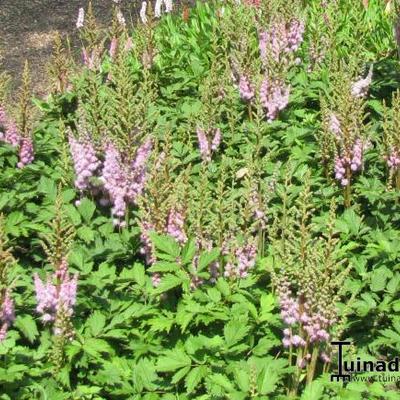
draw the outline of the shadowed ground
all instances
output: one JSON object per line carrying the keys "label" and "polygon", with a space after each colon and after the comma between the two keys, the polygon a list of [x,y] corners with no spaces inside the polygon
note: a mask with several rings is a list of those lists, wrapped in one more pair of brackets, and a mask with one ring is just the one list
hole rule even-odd
{"label": "shadowed ground", "polygon": [[[52,49],[54,37],[57,31],[64,35],[70,36],[74,54],[79,54],[79,42],[77,38],[76,21],[79,7],[87,7],[87,0],[0,0],[0,29],[2,60],[1,68],[8,71],[12,76],[14,90],[19,84],[21,73],[25,60],[29,61],[32,73],[32,80],[35,94],[44,95],[46,88],[46,68]],[[92,2],[97,19],[102,24],[107,24],[111,17],[113,0],[93,0]],[[125,17],[129,21],[133,9],[138,0],[126,0],[121,2]]]}

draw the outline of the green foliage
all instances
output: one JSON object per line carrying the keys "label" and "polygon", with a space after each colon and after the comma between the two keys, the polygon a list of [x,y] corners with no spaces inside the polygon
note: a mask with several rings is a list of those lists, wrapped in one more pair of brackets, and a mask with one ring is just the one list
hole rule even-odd
{"label": "green foliage", "polygon": [[[370,0],[368,5],[340,0],[322,7],[319,0],[307,2],[262,1],[260,6],[197,2],[193,7],[155,19],[148,8],[149,25],[138,22],[133,34],[118,22],[116,5],[113,25],[105,34],[97,27],[90,5],[82,35],[83,45],[95,62],[73,70],[59,38],[51,72],[58,87],[47,100],[34,100],[43,115],[32,125],[27,72],[19,106],[29,111],[29,121],[19,121],[21,129],[35,139],[35,161],[21,169],[16,168],[19,149],[0,143],[0,212],[5,216],[0,228],[0,294],[10,287],[17,316],[0,347],[0,399],[234,399],[397,399],[399,383],[360,381],[343,385],[330,382],[329,373],[336,368],[336,357],[324,365],[314,358],[312,375],[298,366],[291,351],[282,347],[282,321],[276,283],[284,275],[293,287],[338,316],[333,334],[352,341],[354,354],[377,359],[393,359],[400,350],[399,193],[395,176],[389,174],[383,156],[398,146],[399,74],[396,45],[392,32],[395,15],[379,0]],[[67,129],[79,137],[89,133],[102,162],[104,144],[111,139],[130,163],[144,138],[152,138],[154,149],[149,161],[146,188],[135,204],[129,204],[124,227],[113,226],[109,208],[98,200],[103,193],[88,190],[83,195],[74,188],[74,174],[66,137]],[[66,255],[70,271],[79,274],[77,303],[71,320],[76,331],[72,340],[57,344],[52,328],[43,324],[37,311],[32,276],[35,272],[43,276]],[[327,118],[332,109],[338,112],[349,142],[357,135],[369,138],[362,168],[351,182],[351,194],[342,191],[335,181],[331,166],[342,145],[332,138]],[[304,43],[285,65],[277,64],[271,55],[265,62],[259,56],[259,33],[275,22],[299,17],[305,20]],[[248,73],[257,89],[269,71],[290,85],[289,104],[274,121],[267,121],[260,99],[246,104],[238,95],[236,74]],[[222,142],[209,161],[202,158],[195,132],[199,126],[209,137],[216,127],[222,131]],[[368,98],[354,100],[350,94],[351,86],[369,63],[375,66]],[[185,216],[185,241],[168,234],[166,225],[173,206]],[[238,250],[251,243],[256,249],[252,264],[244,274],[230,272],[238,266]],[[155,262],[147,262],[141,253],[144,232],[149,236]],[[115,56],[104,50],[114,37],[119,41]],[[58,350],[64,361],[54,369]],[[264,217],[254,218],[257,210]],[[152,229],[143,229],[146,221]]]}

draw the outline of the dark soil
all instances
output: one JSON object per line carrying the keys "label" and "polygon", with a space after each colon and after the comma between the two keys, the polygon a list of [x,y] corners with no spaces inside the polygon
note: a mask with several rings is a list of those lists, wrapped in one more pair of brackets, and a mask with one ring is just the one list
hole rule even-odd
{"label": "dark soil", "polygon": [[[76,21],[79,7],[87,7],[87,0],[0,0],[0,28],[2,63],[2,70],[8,71],[13,79],[13,90],[18,87],[24,63],[28,59],[31,68],[34,93],[39,96],[45,94],[47,85],[46,74],[48,61],[51,54],[55,35],[58,30],[64,36],[68,35],[71,39],[74,54],[79,55],[79,43],[77,37]],[[113,4],[113,0],[93,0],[92,2],[95,14],[100,24],[104,26],[110,22]],[[126,0],[121,2],[125,17],[128,22],[132,17],[132,11],[136,1]]]}

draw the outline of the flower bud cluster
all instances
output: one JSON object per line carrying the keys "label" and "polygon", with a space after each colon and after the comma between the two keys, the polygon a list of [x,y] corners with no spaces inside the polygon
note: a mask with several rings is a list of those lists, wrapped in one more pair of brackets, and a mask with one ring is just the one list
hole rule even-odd
{"label": "flower bud cluster", "polygon": [[350,182],[349,177],[350,179],[351,174],[360,170],[362,166],[363,153],[366,148],[366,144],[363,143],[361,139],[356,139],[351,150],[350,156],[337,156],[335,159],[334,172],[335,170],[335,178],[340,182],[342,186],[347,186]]}
{"label": "flower bud cluster", "polygon": [[274,121],[277,117],[279,112],[283,110],[287,106],[289,99],[290,87],[285,84],[282,80],[278,79],[271,79],[270,77],[266,76],[262,82],[260,89],[260,101],[266,112],[267,118],[269,122]]}
{"label": "flower bud cluster", "polygon": [[34,158],[34,150],[32,138],[28,136],[24,136],[20,133],[16,124],[11,118],[9,118],[3,107],[0,106],[0,140],[14,147],[18,147],[19,155],[19,161],[17,164],[17,168],[22,168],[27,165],[33,162]]}
{"label": "flower bud cluster", "polygon": [[14,303],[12,299],[10,294],[10,290],[6,289],[3,292],[0,298],[0,344],[5,338],[8,330],[15,318]]}
{"label": "flower bud cluster", "polygon": [[254,220],[255,220],[256,225],[262,229],[265,229],[267,220],[267,217],[262,203],[260,200],[260,196],[257,190],[255,188],[251,191],[250,195],[249,202],[250,209],[252,210]]}
{"label": "flower bud cluster", "polygon": [[91,189],[92,186],[90,181],[95,175],[101,164],[101,163],[96,154],[94,146],[89,137],[78,140],[71,134],[69,137],[69,145],[74,167],[76,178],[74,183],[76,188],[80,191]]}
{"label": "flower bud cluster", "polygon": [[[212,152],[215,152],[218,148],[221,142],[222,138],[220,128],[215,128],[206,133],[206,131],[198,127],[197,127],[196,131],[198,140],[200,153],[203,160],[207,162],[211,161]],[[206,137],[210,134],[212,135],[212,139],[210,144],[208,137]]]}
{"label": "flower bud cluster", "polygon": [[353,84],[351,88],[351,93],[353,97],[358,98],[362,98],[366,97],[369,88],[372,82],[372,76],[373,70],[371,64],[371,66],[368,73],[366,77],[360,79],[354,83]]}
{"label": "flower bud cluster", "polygon": [[341,137],[342,134],[340,121],[335,113],[331,113],[329,117],[328,129],[337,137]]}
{"label": "flower bud cluster", "polygon": [[238,245],[234,247],[230,252],[234,254],[234,258],[226,263],[224,270],[224,276],[231,278],[246,278],[250,270],[254,267],[257,255],[257,246],[254,238],[251,242],[250,239],[248,242],[242,245]]}
{"label": "flower bud cluster", "polygon": [[280,22],[276,22],[272,24],[269,30],[261,31],[259,34],[259,48],[262,59],[266,59],[267,55],[272,57],[277,62],[287,62],[287,55],[298,50],[302,42],[305,29],[305,26],[303,21],[297,19],[293,19],[289,22],[282,21]]}
{"label": "flower bud cluster", "polygon": [[32,139],[29,137],[22,137],[19,147],[19,162],[17,163],[17,167],[19,168],[23,168],[24,166],[29,164],[33,162],[34,158],[34,154],[33,143]]}
{"label": "flower bud cluster", "polygon": [[392,170],[398,170],[400,166],[400,155],[397,149],[391,149],[390,154],[385,157],[388,167]]}
{"label": "flower bud cluster", "polygon": [[239,86],[238,84],[239,89],[239,93],[242,100],[248,102],[254,99],[255,93],[251,83],[247,75],[241,75],[239,79]]}
{"label": "flower bud cluster", "polygon": [[166,233],[171,236],[175,238],[178,243],[182,244],[187,241],[187,237],[184,229],[185,219],[184,214],[175,207],[174,207],[169,211],[166,229]]}
{"label": "flower bud cluster", "polygon": [[42,320],[45,322],[54,322],[56,319],[59,312],[64,313],[70,317],[73,315],[73,308],[76,302],[76,298],[78,275],[76,274],[72,276],[68,272],[68,263],[64,258],[57,270],[50,276],[48,276],[46,282],[42,281],[36,273],[34,276],[34,281],[37,303],[36,311],[42,315]]}
{"label": "flower bud cluster", "polygon": [[[287,348],[292,346],[306,348],[310,345],[315,345],[320,344],[323,348],[323,345],[329,342],[331,337],[329,331],[330,327],[336,322],[335,318],[331,316],[331,312],[327,310],[326,312],[320,307],[313,307],[309,301],[303,295],[296,297],[292,293],[289,282],[284,279],[278,284],[278,292],[281,311],[281,317],[286,326],[283,331],[283,346]],[[307,353],[300,361],[299,368],[304,368],[310,359]],[[326,353],[321,353],[321,357],[326,356]]]}

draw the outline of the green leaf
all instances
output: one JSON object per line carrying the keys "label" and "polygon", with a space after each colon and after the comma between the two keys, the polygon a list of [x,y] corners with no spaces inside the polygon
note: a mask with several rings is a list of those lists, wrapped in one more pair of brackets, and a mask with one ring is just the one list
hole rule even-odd
{"label": "green leaf", "polygon": [[273,315],[272,312],[274,310],[275,306],[275,299],[273,294],[269,293],[270,294],[264,294],[261,296],[260,305],[261,310],[260,315],[260,321],[262,322],[270,320]]}
{"label": "green leaf", "polygon": [[165,235],[159,235],[154,232],[150,232],[149,236],[156,249],[173,257],[178,257],[180,253],[180,248],[178,244],[172,237]]}
{"label": "green leaf", "polygon": [[57,187],[55,182],[51,179],[44,176],[41,176],[38,188],[39,191],[43,193],[47,194],[50,200],[54,200],[56,198],[57,192]]}
{"label": "green leaf", "polygon": [[144,387],[147,390],[154,390],[158,387],[153,383],[157,378],[157,375],[155,369],[155,367],[152,362],[146,359],[141,359],[133,369],[133,383],[136,389],[139,393],[143,391]]}
{"label": "green leaf", "polygon": [[231,320],[225,325],[224,329],[224,333],[225,341],[227,346],[230,347],[236,344],[244,338],[247,334],[249,330],[249,326],[247,326],[245,322],[240,320]]}
{"label": "green leaf", "polygon": [[183,248],[181,258],[182,256],[182,262],[183,264],[187,264],[192,261],[196,252],[196,245],[194,240],[192,239],[190,239]]}
{"label": "green leaf", "polygon": [[233,385],[232,384],[230,379],[229,379],[224,375],[218,373],[212,375],[208,378],[210,382],[214,385],[217,385],[221,387],[227,391],[227,392],[231,392],[235,390]]}
{"label": "green leaf", "polygon": [[139,263],[135,263],[133,269],[133,277],[136,283],[140,286],[144,286],[146,281],[146,279],[145,270],[143,265]]}
{"label": "green leaf", "polygon": [[216,285],[217,289],[221,292],[224,297],[226,297],[230,295],[231,294],[231,290],[229,285],[227,281],[226,280],[222,278],[218,278]]}
{"label": "green leaf", "polygon": [[193,368],[186,377],[185,380],[185,386],[188,394],[194,393],[195,390],[198,386],[202,379],[203,379],[207,376],[208,372],[208,368],[203,365]]}
{"label": "green leaf", "polygon": [[78,207],[78,210],[80,214],[87,223],[89,223],[96,209],[96,207],[95,203],[90,200],[86,198],[82,199]]}
{"label": "green leaf", "polygon": [[268,351],[272,349],[273,347],[278,345],[280,344],[280,340],[275,340],[268,337],[264,337],[259,340],[257,344],[253,349],[252,351],[254,355],[258,356],[262,356],[268,353]]}
{"label": "green leaf", "polygon": [[237,368],[234,372],[235,380],[239,386],[240,390],[246,393],[249,391],[250,385],[250,378],[248,373],[246,370]]}
{"label": "green leaf", "polygon": [[322,396],[324,388],[322,383],[318,380],[314,380],[314,381],[307,385],[301,397],[301,400],[318,400],[322,398]]}
{"label": "green leaf", "polygon": [[85,241],[87,243],[89,243],[93,241],[94,239],[94,231],[90,228],[86,226],[83,226],[76,230],[78,237],[79,237]]}
{"label": "green leaf", "polygon": [[217,303],[219,303],[221,299],[221,293],[215,288],[209,288],[207,291],[207,293],[212,302]]}
{"label": "green leaf", "polygon": [[17,317],[15,324],[15,325],[31,343],[35,340],[39,333],[37,329],[37,326],[35,321],[31,315],[26,315]]}
{"label": "green leaf", "polygon": [[88,338],[90,339],[86,339],[82,346],[84,351],[89,354],[96,358],[100,357],[102,353],[113,353],[113,351],[111,347],[105,340],[94,338]]}
{"label": "green leaf", "polygon": [[220,254],[220,253],[219,249],[213,249],[209,252],[205,252],[201,254],[199,260],[197,270],[199,273],[213,262],[217,260]]}
{"label": "green leaf", "polygon": [[165,352],[165,355],[159,358],[157,364],[157,371],[164,372],[173,371],[182,368],[187,367],[191,365],[191,361],[190,357],[186,355],[184,351],[180,349],[175,349],[173,350],[169,350]]}
{"label": "green leaf", "polygon": [[153,272],[174,272],[178,270],[179,269],[179,265],[175,262],[163,261],[159,261],[155,263],[149,268],[148,267],[148,271]]}
{"label": "green leaf", "polygon": [[97,309],[88,319],[86,323],[86,324],[90,329],[93,336],[98,336],[103,330],[105,326],[106,320],[105,316],[99,311]]}
{"label": "green leaf", "polygon": [[190,370],[190,366],[187,366],[177,371],[173,376],[171,382],[173,384],[175,384],[182,380],[187,374]]}
{"label": "green leaf", "polygon": [[176,276],[171,274],[168,274],[163,277],[162,277],[161,281],[154,291],[155,294],[160,294],[169,290],[175,287],[179,286],[183,283],[182,279]]}

